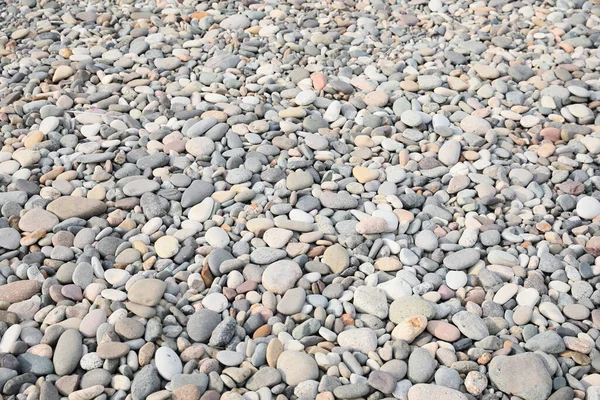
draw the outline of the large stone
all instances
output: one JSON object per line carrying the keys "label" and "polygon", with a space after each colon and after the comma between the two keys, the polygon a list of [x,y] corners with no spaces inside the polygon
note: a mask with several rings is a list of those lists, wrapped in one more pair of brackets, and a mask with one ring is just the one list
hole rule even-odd
{"label": "large stone", "polygon": [[319,370],[315,359],[311,356],[303,352],[295,351],[285,351],[279,355],[277,362],[277,367],[281,374],[283,380],[287,385],[295,386],[304,381],[318,379],[319,375]]}
{"label": "large stone", "polygon": [[388,315],[388,308],[387,297],[385,291],[377,287],[359,286],[354,293],[353,303],[357,311],[373,315],[381,319],[385,319]]}
{"label": "large stone", "polygon": [[56,226],[59,222],[58,218],[52,213],[48,211],[44,210],[40,208],[35,208],[30,210],[23,215],[19,221],[18,226],[21,231],[28,232],[34,232],[41,229],[47,232],[51,232],[54,226]]}
{"label": "large stone", "polygon": [[497,386],[500,391],[517,396],[525,400],[546,400],[549,396],[552,390],[552,379],[541,357],[533,353],[523,353],[511,356],[498,356],[493,358],[489,365],[489,376],[493,384]]}
{"label": "large stone", "polygon": [[333,273],[339,274],[343,272],[349,265],[349,256],[345,248],[339,244],[335,244],[328,247],[325,251],[322,258],[323,263],[329,267]]}
{"label": "large stone", "polygon": [[142,279],[144,280],[139,280],[133,283],[129,289],[128,294],[129,300],[137,304],[152,307],[157,305],[162,298],[166,288],[166,282],[156,279]]}
{"label": "large stone", "polygon": [[462,334],[471,339],[476,340],[481,340],[489,335],[488,328],[483,320],[477,315],[473,313],[466,311],[460,311],[452,316],[452,321],[458,328]]}
{"label": "large stone", "polygon": [[461,270],[466,269],[476,264],[480,259],[480,254],[478,250],[471,248],[460,250],[449,255],[444,258],[443,263],[445,267],[451,270]]}
{"label": "large stone", "polygon": [[134,378],[131,387],[131,392],[132,400],[146,400],[150,394],[158,391],[161,386],[161,381],[156,367],[152,364],[144,367],[134,375]]}
{"label": "large stone", "polygon": [[21,281],[17,281],[5,284],[0,286],[0,301],[5,301],[11,303],[15,303],[27,300],[29,299],[40,290],[42,284],[38,281],[32,280],[25,280]]}
{"label": "large stone", "polygon": [[289,260],[281,260],[275,262],[267,267],[264,271],[262,277],[262,283],[266,289],[276,294],[284,294],[287,290],[291,289],[302,275],[302,271],[296,262]]}
{"label": "large stone", "polygon": [[105,203],[101,201],[89,198],[70,196],[64,196],[57,199],[48,204],[46,209],[58,216],[60,220],[76,217],[84,219],[88,219],[94,216],[102,215],[106,211],[107,207]]}
{"label": "large stone", "polygon": [[372,351],[375,351],[377,347],[377,337],[374,331],[369,328],[354,328],[345,330],[339,333],[338,338],[338,342],[341,347],[345,347],[362,352],[362,353],[367,354]]}
{"label": "large stone", "polygon": [[466,395],[457,390],[433,384],[426,384],[420,383],[411,387],[408,392],[408,400],[468,400]]}
{"label": "large stone", "polygon": [[76,369],[83,355],[83,347],[82,349],[83,338],[80,332],[74,329],[68,329],[60,336],[55,349],[53,357],[54,368],[57,375],[69,375]]}
{"label": "large stone", "polygon": [[399,324],[407,318],[413,316],[421,315],[429,320],[434,318],[435,314],[435,309],[428,301],[416,296],[412,296],[410,297],[404,297],[394,300],[390,306],[389,313],[389,318],[393,323]]}
{"label": "large stone", "polygon": [[221,316],[217,312],[205,309],[201,309],[189,317],[187,324],[187,331],[188,335],[194,342],[205,343],[209,340],[213,331],[221,321]]}

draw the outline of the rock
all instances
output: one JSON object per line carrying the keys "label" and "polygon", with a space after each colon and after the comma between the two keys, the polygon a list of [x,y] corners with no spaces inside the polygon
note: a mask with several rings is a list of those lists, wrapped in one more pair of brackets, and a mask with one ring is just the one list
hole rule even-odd
{"label": "rock", "polygon": [[129,287],[128,294],[129,300],[137,304],[138,304],[150,307],[156,306],[162,298],[166,288],[166,282],[156,279],[143,279],[135,282]]}
{"label": "rock", "polygon": [[451,140],[445,142],[440,149],[438,154],[438,158],[444,165],[451,166],[455,165],[459,160],[461,152],[461,144],[457,141]]}
{"label": "rock", "polygon": [[62,196],[47,205],[47,211],[49,211],[56,215],[62,221],[71,218],[77,218],[88,219],[94,216],[100,215],[106,212],[107,208],[106,204],[101,201],[88,198],[75,197],[71,196]]}
{"label": "rock", "polygon": [[357,311],[373,315],[381,319],[385,319],[388,315],[388,306],[385,292],[381,289],[374,287],[360,286],[354,293],[354,298],[353,303]]}
{"label": "rock", "polygon": [[286,185],[289,190],[295,190],[295,191],[304,189],[309,188],[313,185],[314,181],[312,175],[307,172],[303,171],[295,171],[289,175],[286,179]]}
{"label": "rock", "polygon": [[412,382],[419,383],[426,383],[433,376],[435,369],[435,361],[429,352],[423,348],[416,348],[411,354],[408,360],[408,377]]}
{"label": "rock", "polygon": [[475,314],[471,313],[467,311],[461,311],[453,315],[452,320],[453,324],[460,330],[462,334],[471,339],[476,340],[481,340],[488,336],[489,332],[487,327],[485,323],[480,317]]}
{"label": "rock", "polygon": [[83,356],[83,338],[79,331],[72,329],[67,329],[60,337],[56,346],[53,357],[54,370],[57,375],[68,375],[74,372],[78,366],[82,356]]}
{"label": "rock", "polygon": [[542,351],[549,354],[557,354],[561,353],[565,351],[565,345],[562,338],[554,331],[544,331],[534,336],[527,340],[525,344],[525,348],[531,351]]}
{"label": "rock", "polygon": [[131,387],[132,400],[143,400],[147,399],[149,395],[159,390],[160,388],[160,378],[157,369],[154,365],[147,365],[134,375]]}
{"label": "rock", "polygon": [[57,67],[53,75],[52,81],[55,83],[59,82],[68,78],[72,76],[74,73],[73,69],[70,66],[66,65],[59,65],[61,66]]}
{"label": "rock", "polygon": [[600,213],[600,201],[590,196],[585,196],[578,200],[577,205],[576,211],[579,216],[584,219],[591,220],[597,217]]}
{"label": "rock", "polygon": [[489,376],[493,384],[497,386],[503,392],[517,396],[525,400],[540,400],[548,398],[552,390],[552,380],[541,358],[537,354],[529,353],[523,353],[511,356],[500,356],[494,357],[489,365]]}
{"label": "rock", "polygon": [[333,273],[339,274],[343,272],[349,265],[350,260],[346,250],[344,247],[338,244],[334,244],[326,249],[323,255],[322,262],[328,266]]}
{"label": "rock", "polygon": [[47,232],[51,232],[54,227],[59,223],[59,219],[52,213],[42,209],[32,209],[26,213],[19,221],[18,227],[21,231],[28,232],[34,232],[39,230],[43,230]]}
{"label": "rock", "polygon": [[277,368],[281,374],[282,379],[287,385],[295,386],[304,381],[315,379],[318,379],[319,373],[317,364],[311,356],[305,353],[297,351],[283,351],[277,359]]}
{"label": "rock", "polygon": [[181,374],[183,370],[183,366],[179,357],[171,348],[163,346],[159,348],[156,352],[155,357],[156,367],[159,373],[163,378],[167,380],[171,380],[176,374]]}
{"label": "rock", "polygon": [[205,343],[209,340],[212,333],[216,326],[221,322],[221,318],[219,314],[210,310],[202,309],[190,316],[187,323],[187,332],[189,336],[194,342]]}
{"label": "rock", "polygon": [[374,331],[368,328],[359,328],[355,329],[350,329],[342,331],[338,335],[338,342],[341,347],[345,347],[367,354],[371,351],[375,351],[377,347],[377,337]]}
{"label": "rock", "polygon": [[40,290],[42,285],[39,281],[27,280],[21,281],[16,281],[6,284],[0,286],[0,301],[4,301],[10,303],[16,303],[24,301],[29,299]]}
{"label": "rock", "polygon": [[266,289],[276,294],[283,294],[294,286],[297,280],[302,276],[302,272],[299,266],[295,262],[287,260],[281,260],[273,263],[265,269],[262,275],[262,282]]}
{"label": "rock", "polygon": [[473,249],[467,248],[453,253],[445,257],[443,263],[446,268],[453,270],[461,270],[469,268],[474,265],[479,261],[480,257],[479,251],[477,249]]}
{"label": "rock", "polygon": [[176,255],[180,248],[179,241],[175,238],[171,236],[162,236],[156,241],[154,246],[156,252],[159,257],[164,258],[170,258]]}
{"label": "rock", "polygon": [[460,392],[460,391],[432,384],[425,384],[421,383],[412,386],[408,392],[408,400],[435,400],[439,399],[452,400],[468,400],[467,396]]}
{"label": "rock", "polygon": [[429,321],[427,324],[427,331],[437,338],[448,342],[452,342],[457,341],[460,337],[460,332],[458,328],[451,324],[444,321]]}
{"label": "rock", "polygon": [[0,243],[0,247],[9,250],[13,250],[17,249],[20,245],[20,241],[21,237],[19,233],[16,229],[10,228],[0,228],[0,237],[3,239]]}
{"label": "rock", "polygon": [[409,317],[401,322],[396,326],[392,332],[392,337],[397,340],[403,340],[411,344],[413,340],[424,331],[427,326],[427,320],[423,315]]}
{"label": "rock", "polygon": [[409,317],[414,316],[423,316],[427,319],[433,319],[435,315],[435,311],[432,305],[427,301],[415,296],[410,297],[404,297],[394,300],[390,306],[389,313],[389,318],[393,323],[399,324]]}

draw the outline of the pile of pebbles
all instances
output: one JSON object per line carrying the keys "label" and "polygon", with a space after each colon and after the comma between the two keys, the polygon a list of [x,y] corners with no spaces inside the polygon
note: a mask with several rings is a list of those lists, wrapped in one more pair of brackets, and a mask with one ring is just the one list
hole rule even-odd
{"label": "pile of pebbles", "polygon": [[596,0],[281,0],[117,0],[0,0],[0,392],[3,399],[52,400],[267,400],[276,399],[541,400],[600,399],[600,207],[600,56],[600,3]]}

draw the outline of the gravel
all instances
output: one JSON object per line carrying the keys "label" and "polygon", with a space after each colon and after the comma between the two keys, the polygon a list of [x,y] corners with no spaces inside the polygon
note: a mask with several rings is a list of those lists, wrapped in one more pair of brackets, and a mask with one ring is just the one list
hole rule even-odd
{"label": "gravel", "polygon": [[78,2],[46,0],[22,0],[0,3],[0,303],[0,394],[1,398],[174,400],[337,399],[600,399],[600,260],[600,180],[597,170],[600,151],[599,6],[595,1],[501,1],[299,2],[131,0]]}

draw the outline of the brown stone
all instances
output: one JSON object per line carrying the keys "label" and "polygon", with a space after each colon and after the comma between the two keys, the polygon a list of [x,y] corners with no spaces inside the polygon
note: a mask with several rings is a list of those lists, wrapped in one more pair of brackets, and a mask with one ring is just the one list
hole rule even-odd
{"label": "brown stone", "polygon": [[9,325],[17,324],[19,323],[19,319],[17,315],[17,314],[8,311],[0,310],[0,320],[1,322],[5,322]]}
{"label": "brown stone", "polygon": [[214,390],[209,390],[205,392],[200,399],[201,400],[219,400],[221,397],[220,393]]}
{"label": "brown stone", "polygon": [[453,342],[459,339],[461,334],[458,328],[451,324],[447,322],[441,321],[429,321],[427,325],[427,331],[438,339],[449,342]]}
{"label": "brown stone", "polygon": [[121,357],[126,355],[129,351],[129,347],[127,344],[119,342],[104,342],[99,344],[96,351],[99,357],[106,359],[117,359]]}
{"label": "brown stone", "polygon": [[106,211],[107,207],[105,203],[101,201],[93,199],[73,196],[65,196],[56,199],[49,204],[46,209],[58,216],[61,221],[69,218],[76,217],[86,219],[102,214]]}
{"label": "brown stone", "polygon": [[128,294],[129,300],[137,304],[150,307],[156,306],[161,300],[166,289],[166,282],[156,279],[142,279],[144,280],[139,280],[133,283],[129,289]]}
{"label": "brown stone", "polygon": [[593,236],[593,237],[589,239],[585,246],[588,251],[597,256],[600,255],[600,236]]}
{"label": "brown stone", "polygon": [[271,325],[269,325],[267,324],[260,327],[254,332],[253,337],[255,339],[259,338],[266,337],[271,333]]}
{"label": "brown stone", "polygon": [[277,360],[279,356],[284,350],[283,345],[279,339],[275,338],[270,341],[267,347],[266,356],[267,364],[271,367],[275,368],[277,364]]}
{"label": "brown stone", "polygon": [[200,388],[197,385],[189,384],[177,388],[173,390],[172,399],[175,400],[199,400],[201,396]]}
{"label": "brown stone", "polygon": [[13,282],[0,286],[0,301],[6,301],[10,303],[15,303],[30,299],[31,297],[39,291],[41,287],[41,283],[39,281],[29,280],[24,280],[22,281],[17,281]]}
{"label": "brown stone", "polygon": [[205,353],[205,349],[201,346],[191,346],[187,348],[181,353],[180,357],[183,362],[187,362],[191,360],[198,359],[200,359]]}
{"label": "brown stone", "polygon": [[560,130],[556,128],[552,127],[549,127],[545,128],[540,131],[540,135],[545,139],[549,140],[553,142],[559,141],[561,138]]}
{"label": "brown stone", "polygon": [[327,84],[327,78],[324,74],[320,73],[314,73],[311,77],[312,82],[313,86],[316,91],[321,91]]}
{"label": "brown stone", "polygon": [[138,360],[141,366],[149,365],[155,352],[156,347],[154,343],[150,342],[145,343],[140,349],[138,353]]}
{"label": "brown stone", "polygon": [[79,375],[70,375],[68,376],[64,376],[60,378],[56,381],[55,385],[59,393],[64,396],[67,396],[76,390],[78,386],[79,382]]}

